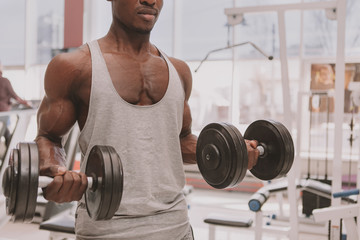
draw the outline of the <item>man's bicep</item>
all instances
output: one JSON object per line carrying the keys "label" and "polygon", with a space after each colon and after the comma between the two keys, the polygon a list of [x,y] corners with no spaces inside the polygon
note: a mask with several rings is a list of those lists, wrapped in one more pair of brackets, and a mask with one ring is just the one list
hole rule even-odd
{"label": "man's bicep", "polygon": [[41,103],[37,114],[38,132],[38,136],[46,137],[55,142],[60,143],[63,136],[67,134],[68,132],[76,122],[76,116],[75,107],[72,101],[68,99],[49,99],[48,97],[44,97],[43,101]]}
{"label": "man's bicep", "polygon": [[45,80],[44,84],[45,88],[45,95],[40,105],[37,116],[38,128],[38,136],[45,136],[60,140],[72,127],[76,121],[76,108],[71,96],[73,91],[72,87],[72,83],[74,76],[70,71],[64,71],[64,69],[69,69],[66,60],[60,57],[55,57],[48,66],[45,76]]}
{"label": "man's bicep", "polygon": [[185,101],[184,110],[183,121],[183,125],[182,130],[180,136],[181,149],[183,161],[185,163],[192,164],[196,163],[196,148],[197,138],[198,137],[193,134],[192,135],[191,124],[192,120],[191,115],[190,108],[187,102],[188,101]]}
{"label": "man's bicep", "polygon": [[183,137],[189,134],[191,134],[192,130],[191,131],[192,119],[190,108],[190,107],[187,101],[185,101],[184,104],[183,121],[182,129],[181,131],[181,135],[179,136]]}

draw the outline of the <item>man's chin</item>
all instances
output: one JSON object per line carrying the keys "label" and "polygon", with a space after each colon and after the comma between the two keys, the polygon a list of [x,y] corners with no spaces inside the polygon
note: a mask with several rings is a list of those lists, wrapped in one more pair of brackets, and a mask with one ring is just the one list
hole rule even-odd
{"label": "man's chin", "polygon": [[137,28],[136,31],[141,34],[147,35],[150,34],[153,28],[153,27],[149,28]]}

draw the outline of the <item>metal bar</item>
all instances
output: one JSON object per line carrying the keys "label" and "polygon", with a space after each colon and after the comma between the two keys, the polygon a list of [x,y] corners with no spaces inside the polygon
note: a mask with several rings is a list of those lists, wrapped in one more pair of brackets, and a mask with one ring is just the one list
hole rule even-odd
{"label": "metal bar", "polygon": [[22,110],[17,110],[2,112],[0,112],[0,116],[4,116],[17,115],[21,116],[24,115],[35,114],[37,111],[37,109],[26,109]]}
{"label": "metal bar", "polygon": [[269,12],[273,12],[291,10],[308,10],[327,9],[336,8],[337,6],[337,1],[329,1],[327,2],[311,2],[301,3],[289,4],[271,5],[253,6],[249,7],[227,8],[225,10],[225,14],[231,16],[231,15],[235,15],[243,13],[254,13]]}
{"label": "metal bar", "polygon": [[[278,13],[279,37],[280,45],[280,52],[281,70],[282,88],[283,98],[284,118],[284,122],[288,129],[292,129],[292,120],[291,107],[290,88],[288,68],[287,48],[286,39],[285,12],[280,10]],[[295,182],[296,176],[296,172],[294,168],[288,173],[288,194],[290,206],[290,224],[291,230],[290,235],[290,239],[294,240],[298,239],[298,214],[296,196],[296,186]]]}
{"label": "metal bar", "polygon": [[[334,133],[334,150],[333,169],[332,192],[337,192],[341,191],[341,187],[342,177],[341,179],[342,167],[343,132],[344,110],[344,90],[345,68],[345,42],[346,10],[346,0],[339,0],[337,10],[337,48],[335,72],[335,99],[334,122],[335,126]],[[336,198],[332,198],[332,206],[336,206],[340,205],[340,199]]]}
{"label": "metal bar", "polygon": [[[203,63],[203,62],[207,60],[210,55],[210,54],[221,51],[229,49],[233,49],[233,52],[235,52],[234,48],[240,46],[244,45],[249,44],[253,47],[260,53],[265,57],[272,61],[273,58],[274,57],[267,54],[255,44],[249,41],[246,42],[238,43],[239,44],[230,45],[225,47],[212,50],[208,52],[206,56],[202,59],[199,65],[195,70],[195,72],[197,72]],[[234,40],[233,43],[235,40],[234,38]]]}
{"label": "metal bar", "polygon": [[[229,117],[231,121],[231,123],[237,126],[239,122],[240,117],[239,100],[239,95],[240,87],[239,89],[240,84],[238,80],[237,82],[235,78],[236,74],[236,59],[237,61],[236,54],[236,49],[232,47],[232,72],[231,77],[230,102]],[[235,26],[232,26],[232,43],[234,44],[236,41],[236,30]],[[233,7],[236,7],[236,0],[233,0]]]}
{"label": "metal bar", "polygon": [[316,222],[322,222],[330,220],[337,220],[347,218],[352,218],[358,215],[358,208],[357,204],[353,204],[355,205],[347,205],[330,207],[326,208],[316,209],[313,210],[313,215]]}
{"label": "metal bar", "polygon": [[351,240],[358,240],[358,234],[357,232],[355,218],[351,218],[349,219],[347,218],[343,220],[344,224],[346,228],[346,239]]}
{"label": "metal bar", "polygon": [[[44,176],[39,176],[38,185],[39,188],[43,188],[48,186],[54,179],[52,177]],[[87,189],[88,189],[92,188],[94,181],[93,183],[93,178],[91,177],[87,177]]]}
{"label": "metal bar", "polygon": [[215,240],[215,225],[211,224],[209,224],[209,240]]}
{"label": "metal bar", "polygon": [[295,168],[295,175],[296,179],[301,178],[301,167],[302,159],[300,154],[301,152],[302,146],[301,142],[303,134],[302,131],[302,127],[303,127],[301,123],[303,122],[303,116],[302,112],[303,106],[303,97],[301,93],[299,91],[298,95],[297,108],[297,117],[296,124],[297,134],[296,147],[297,151],[295,153],[295,160],[293,163],[292,169],[293,168]]}
{"label": "metal bar", "polygon": [[263,225],[263,214],[261,210],[257,212],[256,211],[255,218],[255,240],[260,240],[262,239]]}
{"label": "metal bar", "polygon": [[183,10],[183,1],[179,0],[174,0],[173,13],[173,22],[172,41],[172,56],[178,58],[182,59],[182,34],[182,26],[183,20],[182,22]]}

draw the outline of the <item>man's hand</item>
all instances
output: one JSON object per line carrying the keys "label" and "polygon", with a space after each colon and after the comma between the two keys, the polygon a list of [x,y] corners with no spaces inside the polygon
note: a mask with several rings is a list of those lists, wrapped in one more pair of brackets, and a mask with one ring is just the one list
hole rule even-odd
{"label": "man's hand", "polygon": [[32,102],[28,101],[26,101],[24,105],[28,108],[31,109],[33,108],[33,106]]}
{"label": "man's hand", "polygon": [[87,187],[87,179],[85,173],[79,173],[72,171],[68,171],[65,167],[57,165],[50,166],[45,166],[40,168],[40,175],[43,175],[55,178],[46,188],[43,188],[43,191],[45,199],[59,203],[75,201],[79,201],[81,198]]}
{"label": "man's hand", "polygon": [[260,154],[258,150],[256,148],[258,144],[259,143],[255,140],[246,140],[245,138],[246,148],[247,146],[248,160],[248,168],[249,170],[253,168],[256,164],[258,160],[259,154]]}

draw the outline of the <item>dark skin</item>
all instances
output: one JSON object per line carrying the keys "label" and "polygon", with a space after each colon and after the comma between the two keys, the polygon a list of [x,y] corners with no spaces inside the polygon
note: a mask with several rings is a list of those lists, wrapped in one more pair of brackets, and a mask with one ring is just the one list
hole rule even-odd
{"label": "dark skin", "polygon": [[[45,77],[45,95],[38,111],[38,133],[36,140],[39,148],[40,160],[40,174],[54,177],[53,181],[44,190],[44,195],[46,199],[60,203],[80,200],[87,186],[86,176],[82,173],[68,171],[65,167],[65,156],[62,143],[64,137],[76,122],[82,130],[87,118],[89,104],[92,72],[91,65],[91,56],[88,48],[86,44],[76,51],[58,55],[49,63]],[[120,96],[126,101],[135,105],[149,105],[157,103],[163,98],[168,86],[168,69],[165,61],[160,55],[156,47],[150,43],[150,33],[158,17],[163,5],[163,0],[107,0],[112,3],[113,13],[113,22],[107,35],[98,41],[114,86]],[[180,136],[180,140],[183,162],[187,164],[196,164],[196,147],[197,137],[191,131],[192,116],[188,102],[192,87],[192,78],[190,70],[185,62],[174,58],[170,58],[180,77],[185,94],[183,124]],[[256,164],[258,153],[256,149],[257,141],[247,141],[249,156],[249,170]]]}

